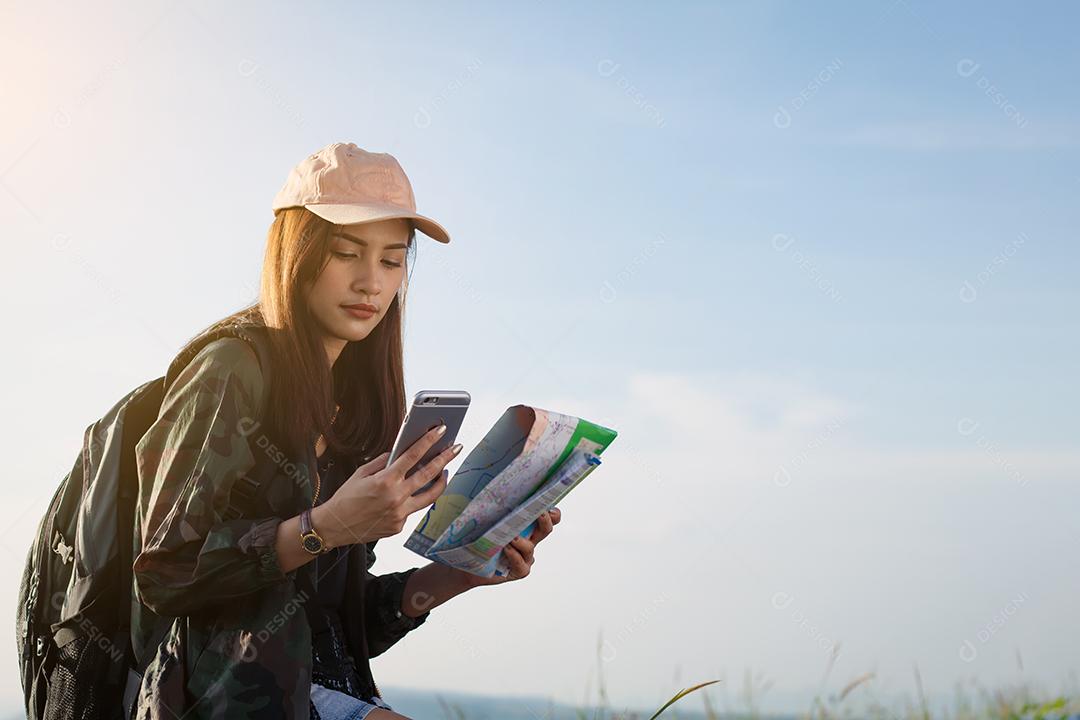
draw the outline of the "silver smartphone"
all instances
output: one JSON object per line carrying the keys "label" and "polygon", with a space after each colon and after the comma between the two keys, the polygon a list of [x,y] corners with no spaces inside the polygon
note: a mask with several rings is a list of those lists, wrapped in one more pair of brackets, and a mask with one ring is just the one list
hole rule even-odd
{"label": "silver smartphone", "polygon": [[[420,461],[406,472],[406,478],[447,448],[454,444],[471,400],[469,393],[464,391],[438,390],[418,391],[413,400],[412,405],[405,417],[390,454],[388,465],[408,449],[429,430],[444,423],[448,428],[441,438],[437,440]],[[416,495],[425,491],[435,483],[435,478],[412,494]]]}

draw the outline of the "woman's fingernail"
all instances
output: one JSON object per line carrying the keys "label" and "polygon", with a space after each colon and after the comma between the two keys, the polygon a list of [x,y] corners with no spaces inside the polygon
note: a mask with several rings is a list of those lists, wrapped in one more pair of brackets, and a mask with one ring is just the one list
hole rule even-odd
{"label": "woman's fingernail", "polygon": [[461,450],[464,446],[460,443],[458,443],[451,447],[452,453],[452,455],[456,456]]}
{"label": "woman's fingernail", "polygon": [[440,424],[436,429],[436,436],[440,436],[446,431],[447,427],[445,424]]}

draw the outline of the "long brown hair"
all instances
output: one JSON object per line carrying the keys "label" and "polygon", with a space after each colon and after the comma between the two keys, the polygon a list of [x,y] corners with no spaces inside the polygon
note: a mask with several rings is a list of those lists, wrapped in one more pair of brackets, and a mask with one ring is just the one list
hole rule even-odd
{"label": "long brown hair", "polygon": [[[231,324],[258,324],[267,327],[274,363],[269,404],[263,418],[279,441],[298,458],[305,458],[321,433],[329,451],[345,455],[354,466],[391,448],[406,411],[403,364],[403,309],[411,266],[409,255],[415,253],[415,229],[409,233],[405,280],[380,322],[364,340],[347,342],[331,370],[328,364],[325,347],[318,325],[308,309],[305,287],[314,282],[330,258],[330,239],[334,225],[300,206],[278,210],[268,232],[258,301],[209,326],[195,337]],[[335,404],[341,406],[333,423]]]}

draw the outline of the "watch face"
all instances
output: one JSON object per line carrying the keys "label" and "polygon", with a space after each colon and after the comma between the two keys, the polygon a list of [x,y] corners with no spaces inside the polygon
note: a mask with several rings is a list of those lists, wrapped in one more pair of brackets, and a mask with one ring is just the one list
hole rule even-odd
{"label": "watch face", "polygon": [[304,548],[309,552],[314,553],[320,552],[323,546],[323,544],[318,537],[312,535],[308,535],[303,537],[302,543]]}

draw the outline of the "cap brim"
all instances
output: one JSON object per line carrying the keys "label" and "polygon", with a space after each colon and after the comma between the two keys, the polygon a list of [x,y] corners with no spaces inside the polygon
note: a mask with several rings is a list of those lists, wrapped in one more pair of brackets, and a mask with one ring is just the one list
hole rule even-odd
{"label": "cap brim", "polygon": [[335,224],[353,224],[392,219],[410,219],[414,227],[421,232],[439,242],[450,243],[450,237],[447,231],[437,222],[428,217],[404,210],[398,206],[369,204],[306,204],[305,208],[320,217]]}

